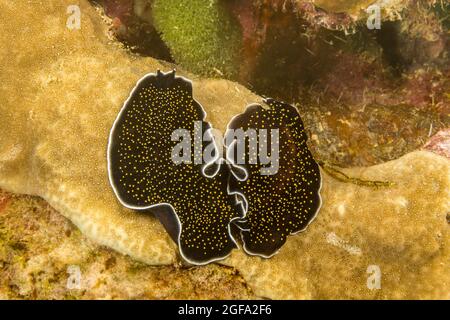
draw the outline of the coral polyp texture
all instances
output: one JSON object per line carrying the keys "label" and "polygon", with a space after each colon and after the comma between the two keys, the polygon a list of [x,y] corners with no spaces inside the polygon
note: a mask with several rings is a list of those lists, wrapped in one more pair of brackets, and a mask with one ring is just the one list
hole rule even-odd
{"label": "coral polyp texture", "polygon": [[[377,188],[340,181],[322,171],[321,211],[303,234],[289,236],[277,255],[269,259],[251,256],[240,250],[233,250],[229,257],[215,264],[187,269],[181,268],[178,249],[158,218],[148,213],[140,214],[119,204],[110,184],[107,167],[107,142],[115,119],[134,86],[150,70],[170,71],[174,66],[152,58],[133,55],[110,37],[108,29],[98,11],[86,0],[77,1],[82,13],[80,29],[67,29],[67,7],[74,3],[68,0],[50,0],[38,2],[0,0],[0,67],[0,187],[9,193],[0,195],[0,280],[2,297],[107,297],[120,291],[120,297],[203,297],[320,299],[343,298],[366,299],[449,299],[450,277],[448,262],[450,258],[450,239],[447,218],[450,207],[450,159],[428,150],[411,150],[402,144],[392,146],[386,141],[376,146],[363,144],[362,152],[367,149],[391,148],[402,151],[397,159],[376,165],[341,169],[348,176],[368,180],[393,182],[391,187]],[[205,79],[177,68],[179,75],[192,79],[194,96],[207,113],[206,121],[223,132],[232,118],[244,111],[245,106],[263,99],[238,83],[219,79]],[[318,146],[332,150],[339,147],[322,134],[327,129],[326,122],[315,121],[303,110],[302,115],[307,132],[314,129],[309,141],[313,155]],[[403,116],[397,131],[410,130],[422,122],[426,137],[439,130],[418,113],[411,119],[399,108],[396,114]],[[78,264],[85,280],[83,291],[70,291],[64,286],[68,278],[60,279],[71,264]],[[43,208],[20,204],[11,193],[38,196],[52,207],[52,214],[43,214],[50,208],[41,200],[36,200]],[[394,126],[390,121],[380,123],[368,116],[366,126],[370,135],[383,134],[384,124]],[[381,273],[380,289],[366,285],[374,265]],[[339,123],[345,133],[356,129],[349,119],[336,117],[329,122]],[[108,255],[114,255],[119,263],[107,262]],[[185,287],[194,290],[194,294],[179,291]],[[446,147],[440,137],[437,149]],[[116,252],[105,254],[105,246]],[[332,115],[341,109],[327,110]],[[72,228],[62,228],[67,222]]]}

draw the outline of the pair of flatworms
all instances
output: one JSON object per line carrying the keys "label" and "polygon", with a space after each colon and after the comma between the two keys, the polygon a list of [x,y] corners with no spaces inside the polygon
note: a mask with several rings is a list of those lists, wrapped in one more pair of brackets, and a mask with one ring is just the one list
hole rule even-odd
{"label": "pair of flatworms", "polygon": [[[192,82],[182,77],[176,76],[174,71],[165,73],[159,71],[155,74],[148,74],[138,81],[117,117],[111,130],[108,146],[108,172],[111,185],[120,203],[129,209],[151,211],[159,219],[178,246],[182,257],[191,264],[200,265],[225,258],[240,244],[246,253],[267,258],[276,254],[286,241],[288,236],[304,230],[317,214],[321,204],[320,192],[321,184],[320,169],[307,146],[307,136],[300,116],[293,106],[270,99],[265,100],[265,106],[255,104],[248,106],[244,112],[234,117],[228,125],[228,129],[279,129],[279,157],[278,170],[275,174],[263,175],[260,170],[265,166],[259,161],[242,161],[238,165],[236,159],[229,159],[225,150],[225,158],[209,163],[173,163],[172,150],[178,142],[171,139],[173,132],[181,128],[186,129],[193,134],[195,122],[201,121],[203,134],[212,128],[205,120],[206,114],[202,107],[193,97]],[[217,151],[220,144],[212,140]],[[203,141],[201,151],[209,142]],[[192,153],[199,152],[192,146]]]}

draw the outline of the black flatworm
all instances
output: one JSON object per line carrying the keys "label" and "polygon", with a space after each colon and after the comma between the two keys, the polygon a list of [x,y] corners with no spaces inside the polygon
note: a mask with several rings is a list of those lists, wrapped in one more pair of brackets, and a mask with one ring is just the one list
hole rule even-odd
{"label": "black flatworm", "polygon": [[[233,130],[240,129],[246,132],[251,128],[258,132],[259,139],[258,144],[264,142],[269,146],[276,142],[271,140],[278,138],[278,165],[268,168],[261,160],[261,148],[249,150],[249,140],[247,140],[243,162],[248,175],[246,180],[240,179],[230,179],[230,189],[242,193],[246,204],[245,217],[234,222],[240,229],[244,250],[249,254],[267,257],[274,255],[285,242],[288,236],[304,230],[314,218],[321,205],[320,189],[321,185],[321,178],[319,166],[315,161],[307,146],[307,138],[302,121],[296,109],[290,105],[276,101],[272,99],[266,99],[267,109],[259,105],[251,105],[241,114],[233,118],[228,128]],[[229,160],[237,163],[239,156],[236,143],[232,143],[229,148],[234,148],[234,155]],[[274,129],[278,129],[278,137],[269,133]],[[261,129],[267,130],[267,134],[262,137],[260,133]],[[252,163],[250,156],[257,160]],[[261,169],[266,170],[264,175]]]}
{"label": "black flatworm", "polygon": [[[211,126],[204,121],[206,115],[200,104],[193,99],[192,84],[188,79],[175,76],[175,72],[158,73],[148,74],[138,82],[123,106],[111,130],[108,146],[108,170],[110,182],[117,197],[124,206],[137,210],[153,212],[176,242],[183,258],[193,264],[204,264],[225,258],[237,244],[233,237],[234,231],[238,230],[245,251],[250,254],[269,258],[280,249],[289,235],[304,230],[317,214],[321,204],[320,192],[321,184],[320,170],[307,146],[307,138],[302,121],[296,109],[290,105],[270,99],[266,99],[267,108],[257,105],[251,105],[242,113],[233,118],[229,125],[227,133],[245,133],[240,139],[225,140],[226,158],[222,157],[218,145],[210,132]],[[174,160],[180,136],[189,140],[187,160],[183,155],[182,161]],[[212,156],[205,164],[203,156],[209,150]]]}
{"label": "black flatworm", "polygon": [[[172,133],[178,129],[185,129],[189,132],[191,141],[195,141],[195,123],[201,122],[201,135],[205,134],[210,128],[209,124],[203,121],[206,115],[200,104],[193,99],[191,82],[181,77],[175,76],[175,72],[163,73],[158,71],[158,74],[148,74],[138,82],[120,112],[111,130],[108,147],[108,169],[110,181],[116,195],[121,203],[128,208],[139,210],[154,210],[172,235],[177,230],[177,240],[180,252],[184,259],[193,264],[204,264],[226,257],[236,245],[229,229],[231,220],[240,218],[241,214],[236,208],[235,198],[226,193],[229,174],[226,166],[222,166],[211,175],[204,174],[205,164],[194,162],[194,157],[199,155],[194,142],[190,151],[193,156],[191,163],[174,163],[172,155],[175,145],[180,141],[172,141]],[[201,141],[201,151],[211,142]]]}

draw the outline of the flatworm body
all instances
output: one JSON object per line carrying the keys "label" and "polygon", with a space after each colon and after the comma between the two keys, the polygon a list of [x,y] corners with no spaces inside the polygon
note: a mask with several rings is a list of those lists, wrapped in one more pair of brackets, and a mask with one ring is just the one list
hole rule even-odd
{"label": "flatworm body", "polygon": [[[278,153],[279,165],[275,174],[261,174],[261,169],[265,167],[260,160],[260,149],[258,149],[258,162],[251,164],[247,140],[245,165],[248,175],[247,180],[237,179],[230,180],[230,189],[240,191],[245,198],[246,206],[245,218],[234,222],[240,229],[244,250],[249,254],[267,257],[274,255],[285,242],[288,236],[298,232],[304,230],[316,215],[321,205],[320,189],[321,185],[321,179],[320,170],[306,144],[307,138],[302,121],[296,109],[290,105],[276,101],[272,99],[266,99],[267,108],[257,105],[250,106],[241,114],[233,118],[228,128],[235,130],[240,128],[244,131],[251,129],[260,130],[267,129],[267,139],[273,139],[269,132],[273,129],[278,129],[279,141],[279,148]],[[229,161],[238,162],[238,153],[235,149],[235,156]],[[276,141],[269,141],[269,146]],[[236,148],[237,143],[232,146]],[[259,138],[261,144],[261,134]]]}
{"label": "flatworm body", "polygon": [[[194,123],[202,123],[202,135],[211,127],[203,121],[206,115],[200,104],[193,99],[191,82],[181,77],[174,76],[176,72],[156,74],[149,74],[139,81],[122,108],[112,128],[108,146],[108,168],[110,181],[116,195],[123,205],[132,209],[157,211],[160,217],[168,209],[172,211],[171,215],[164,216],[163,222],[173,236],[175,228],[180,252],[184,259],[193,264],[204,264],[226,257],[237,244],[230,234],[229,227],[231,221],[242,216],[236,208],[235,199],[227,194],[228,172],[224,166],[210,177],[204,174],[204,164],[194,162],[194,157],[197,150],[192,142],[191,163],[174,163],[172,155],[175,145],[180,141],[173,141],[172,133],[179,128],[189,131],[191,142],[195,140],[194,133],[196,129]],[[205,149],[207,142],[202,141],[201,150]]]}
{"label": "flatworm body", "polygon": [[[161,222],[171,236],[178,244],[181,255],[188,262],[199,265],[225,258],[237,244],[233,236],[236,230],[240,235],[244,250],[249,254],[268,258],[277,253],[290,235],[304,230],[317,214],[321,204],[320,192],[321,184],[320,170],[307,146],[307,138],[301,118],[293,106],[270,99],[266,99],[267,108],[260,105],[251,105],[241,114],[233,118],[228,127],[236,139],[232,140],[225,139],[226,157],[221,157],[222,153],[210,132],[211,126],[204,121],[206,115],[200,104],[193,99],[191,82],[181,77],[176,77],[175,72],[163,73],[148,74],[137,83],[115,121],[110,134],[108,146],[108,170],[110,182],[119,201],[126,207],[144,212],[151,211]],[[180,148],[180,141],[189,141]],[[244,135],[237,138],[237,132]],[[209,151],[210,157],[204,157]]]}

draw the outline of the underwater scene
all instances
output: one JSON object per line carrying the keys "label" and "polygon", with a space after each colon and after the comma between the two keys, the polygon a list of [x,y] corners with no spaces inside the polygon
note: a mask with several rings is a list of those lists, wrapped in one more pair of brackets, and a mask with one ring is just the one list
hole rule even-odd
{"label": "underwater scene", "polygon": [[[450,300],[450,1],[441,0],[0,0],[0,300],[264,300],[363,300]],[[205,315],[187,305],[178,314]],[[267,306],[256,314],[270,314]]]}

